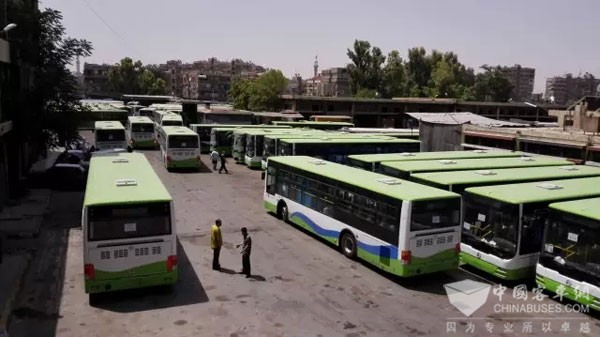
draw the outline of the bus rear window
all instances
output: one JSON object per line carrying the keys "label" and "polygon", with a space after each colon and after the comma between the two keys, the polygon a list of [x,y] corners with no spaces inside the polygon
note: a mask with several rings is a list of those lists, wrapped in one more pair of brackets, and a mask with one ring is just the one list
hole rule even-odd
{"label": "bus rear window", "polygon": [[96,140],[99,141],[124,141],[125,139],[125,132],[122,130],[97,130],[95,131],[96,135]]}
{"label": "bus rear window", "polygon": [[180,121],[163,121],[162,124],[162,126],[183,126],[182,122]]}
{"label": "bus rear window", "polygon": [[173,136],[169,137],[169,148],[198,148],[198,137],[196,136]]}
{"label": "bus rear window", "polygon": [[122,239],[155,236],[167,235],[171,234],[170,206],[168,202],[126,205],[94,206],[88,208],[88,241],[98,241]]}
{"label": "bus rear window", "polygon": [[449,227],[458,226],[460,219],[460,198],[454,198],[450,199],[446,199],[419,201],[412,202],[412,208],[410,226],[410,231],[418,231]]}
{"label": "bus rear window", "polygon": [[149,123],[133,123],[131,126],[131,131],[134,132],[153,132],[154,130],[154,125]]}

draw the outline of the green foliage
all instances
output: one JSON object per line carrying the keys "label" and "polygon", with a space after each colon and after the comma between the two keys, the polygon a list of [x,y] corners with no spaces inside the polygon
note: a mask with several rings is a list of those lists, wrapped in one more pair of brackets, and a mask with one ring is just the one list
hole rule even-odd
{"label": "green foliage", "polygon": [[[11,71],[11,83],[2,102],[7,111],[20,111],[13,115],[16,135],[23,141],[27,141],[38,150],[64,145],[65,141],[79,138],[77,128],[84,109],[79,102],[77,80],[67,67],[75,61],[77,55],[85,57],[91,55],[92,45],[86,40],[67,37],[62,22],[61,12],[51,9],[37,10],[37,3],[21,2],[23,3],[11,3],[8,8],[11,19],[20,28],[11,32],[10,39],[11,46],[18,58],[18,71]],[[24,76],[35,80],[23,81]]]}
{"label": "green foliage", "polygon": [[234,81],[230,89],[229,94],[235,108],[240,109],[254,111],[275,111],[279,104],[279,95],[283,93],[287,85],[287,80],[280,70],[270,70],[253,80],[239,78]]}
{"label": "green foliage", "polygon": [[416,47],[408,50],[407,59],[403,60],[398,50],[391,50],[386,59],[378,47],[372,45],[367,41],[355,40],[352,49],[347,49],[347,54],[350,60],[348,67],[351,89],[356,97],[399,97],[403,96],[424,97],[456,98],[466,100],[489,100],[506,101],[512,89],[509,81],[498,68],[484,68],[483,72],[476,75],[473,69],[461,64],[456,54],[452,52],[441,52],[433,50],[429,55],[424,47]]}
{"label": "green foliage", "polygon": [[108,80],[111,90],[116,93],[125,94],[138,94],[155,95],[166,94],[166,84],[165,80],[161,78],[160,73],[154,66],[143,66],[141,61],[135,61],[129,57],[125,57],[120,62],[110,69],[108,76]]}

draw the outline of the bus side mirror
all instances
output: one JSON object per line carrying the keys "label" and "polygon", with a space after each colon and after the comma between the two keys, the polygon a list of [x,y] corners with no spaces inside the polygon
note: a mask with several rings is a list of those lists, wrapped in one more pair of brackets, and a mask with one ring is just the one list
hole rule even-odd
{"label": "bus side mirror", "polygon": [[265,180],[266,172],[262,171],[264,172],[261,172],[261,180]]}

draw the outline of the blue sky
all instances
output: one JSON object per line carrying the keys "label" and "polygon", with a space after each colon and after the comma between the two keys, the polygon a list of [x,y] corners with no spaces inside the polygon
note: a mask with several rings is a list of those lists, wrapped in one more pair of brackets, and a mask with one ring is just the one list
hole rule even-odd
{"label": "blue sky", "polygon": [[349,0],[302,0],[298,1],[254,0],[42,0],[39,7],[49,7],[62,11],[68,36],[90,39],[94,46],[94,54],[83,61],[95,63],[114,63],[127,55],[145,63],[160,63],[174,58],[187,62],[214,57],[221,59],[243,58],[264,66],[281,69],[288,77],[297,71],[305,77],[311,75],[314,58],[318,53],[320,69],[345,65],[348,61],[346,50],[356,38],[368,40],[386,53],[397,48],[404,57],[410,47],[418,46],[457,53],[461,62],[476,69],[483,64],[520,65],[536,68],[535,92],[543,92],[546,77],[587,71],[600,78],[600,43],[598,45],[600,1],[596,0],[417,0],[373,0],[369,1]]}

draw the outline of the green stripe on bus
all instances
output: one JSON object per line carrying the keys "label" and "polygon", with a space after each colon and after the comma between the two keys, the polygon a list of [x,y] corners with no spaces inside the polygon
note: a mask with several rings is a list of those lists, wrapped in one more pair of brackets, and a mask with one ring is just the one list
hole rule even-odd
{"label": "green stripe on bus", "polygon": [[[579,289],[580,295],[578,298],[576,289],[570,286],[561,283],[546,277],[536,274],[536,281],[537,285],[554,294],[558,293],[556,292],[560,285],[564,288],[563,297],[571,300],[580,304],[589,305],[589,307],[597,311],[600,311],[600,298],[595,297],[588,293],[583,293],[585,289]],[[555,299],[559,299],[558,295]],[[554,298],[554,295],[549,297]]]}
{"label": "green stripe on bus", "polygon": [[460,262],[467,264],[485,272],[494,276],[501,279],[508,280],[517,280],[531,278],[535,275],[535,266],[530,266],[522,268],[516,269],[506,270],[489,262],[483,260],[467,253],[461,251],[460,258]]}
{"label": "green stripe on bus", "polygon": [[128,289],[161,285],[166,284],[174,284],[177,280],[177,269],[167,272],[166,261],[157,262],[117,272],[110,272],[99,270],[95,270],[95,280],[85,280],[85,289],[86,293],[94,293],[111,291]]}
{"label": "green stripe on bus", "polygon": [[167,168],[199,168],[200,166],[200,162],[198,159],[194,158],[189,158],[191,159],[179,160],[172,160],[167,164]]}

